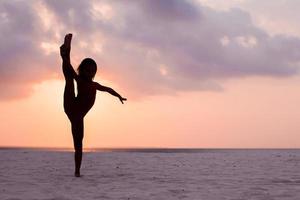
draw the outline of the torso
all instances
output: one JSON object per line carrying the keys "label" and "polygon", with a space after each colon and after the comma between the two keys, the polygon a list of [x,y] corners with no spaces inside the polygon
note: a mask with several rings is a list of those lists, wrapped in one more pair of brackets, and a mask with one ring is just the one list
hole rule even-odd
{"label": "torso", "polygon": [[91,108],[94,104],[96,96],[96,86],[94,82],[92,81],[79,80],[77,82],[77,89],[78,93],[76,99],[78,108],[84,116]]}

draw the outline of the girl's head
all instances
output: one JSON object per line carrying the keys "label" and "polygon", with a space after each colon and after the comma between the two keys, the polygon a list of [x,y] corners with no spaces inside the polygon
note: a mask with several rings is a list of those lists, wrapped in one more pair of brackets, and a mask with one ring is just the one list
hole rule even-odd
{"label": "girl's head", "polygon": [[80,77],[86,80],[93,80],[94,77],[96,73],[97,69],[97,65],[95,61],[93,59],[89,58],[84,58],[86,59],[83,59],[77,70],[78,70],[79,76]]}

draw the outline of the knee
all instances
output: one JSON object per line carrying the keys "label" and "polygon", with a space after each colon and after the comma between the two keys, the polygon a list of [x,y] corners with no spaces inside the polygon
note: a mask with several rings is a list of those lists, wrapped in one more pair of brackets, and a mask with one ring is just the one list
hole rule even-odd
{"label": "knee", "polygon": [[69,107],[67,107],[69,106],[64,104],[64,111],[67,116],[71,122],[71,117],[72,115]]}
{"label": "knee", "polygon": [[81,113],[78,113],[77,109],[75,110],[74,108],[73,112],[70,117],[71,118],[70,120],[72,125],[78,127],[83,126],[83,117],[79,114]]}

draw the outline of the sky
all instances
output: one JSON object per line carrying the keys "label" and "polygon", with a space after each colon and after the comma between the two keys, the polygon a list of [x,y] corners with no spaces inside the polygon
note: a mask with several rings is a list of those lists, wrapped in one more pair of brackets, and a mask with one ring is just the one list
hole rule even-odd
{"label": "sky", "polygon": [[72,65],[76,68],[84,57],[90,57],[96,60],[99,69],[94,81],[113,88],[129,100],[123,105],[115,97],[103,92],[98,92],[95,105],[85,118],[84,147],[136,147],[203,148],[300,148],[300,109],[298,105],[300,101],[300,14],[298,10],[300,2],[292,0],[167,0],[112,0],[75,0],[47,0],[43,1],[35,0],[22,1],[18,0],[2,0],[0,4],[0,106],[1,146],[44,147],[72,147],[70,124],[63,111],[62,100],[64,86],[59,49],[65,34],[73,33],[71,56]]}

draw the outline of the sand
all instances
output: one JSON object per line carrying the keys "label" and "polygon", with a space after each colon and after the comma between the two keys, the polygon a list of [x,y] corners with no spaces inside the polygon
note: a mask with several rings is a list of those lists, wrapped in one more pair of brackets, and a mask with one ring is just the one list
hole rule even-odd
{"label": "sand", "polygon": [[168,199],[183,199],[208,200],[213,199],[218,200],[227,199],[236,200],[240,199],[281,200],[287,200],[300,199],[300,150],[204,150],[197,153],[166,153],[158,152],[154,153],[140,152],[89,152],[84,154],[82,170],[83,177],[79,178],[73,177],[73,154],[68,152],[27,150],[1,149],[0,154],[0,200],[72,200],[111,199],[155,199],[159,200]]}

